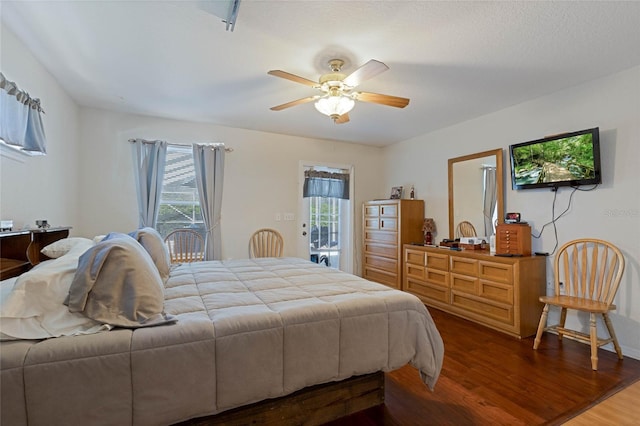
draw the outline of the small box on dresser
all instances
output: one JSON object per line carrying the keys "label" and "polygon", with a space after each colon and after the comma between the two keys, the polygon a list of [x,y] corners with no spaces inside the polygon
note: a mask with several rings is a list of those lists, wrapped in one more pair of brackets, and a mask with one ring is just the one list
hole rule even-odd
{"label": "small box on dresser", "polygon": [[498,224],[496,228],[496,254],[511,254],[525,256],[531,256],[531,227],[527,224],[522,224],[518,223],[508,224]]}

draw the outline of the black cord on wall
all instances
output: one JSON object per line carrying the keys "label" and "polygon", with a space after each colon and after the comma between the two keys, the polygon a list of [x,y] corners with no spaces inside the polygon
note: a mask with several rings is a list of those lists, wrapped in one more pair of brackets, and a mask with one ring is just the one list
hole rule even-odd
{"label": "black cord on wall", "polygon": [[552,220],[543,225],[538,236],[532,233],[532,237],[538,239],[542,236],[545,227],[551,224],[553,225],[555,239],[555,243],[553,251],[548,256],[552,256],[555,252],[558,246],[558,241],[557,228],[556,221],[566,214],[570,209],[572,198],[575,192],[579,190],[585,192],[594,190],[598,185],[598,183],[591,188],[587,189],[582,189],[576,185],[573,189],[569,197],[568,205],[565,210],[556,217],[555,216],[555,206],[559,187],[555,187],[551,190],[554,192],[554,196],[552,204]]}

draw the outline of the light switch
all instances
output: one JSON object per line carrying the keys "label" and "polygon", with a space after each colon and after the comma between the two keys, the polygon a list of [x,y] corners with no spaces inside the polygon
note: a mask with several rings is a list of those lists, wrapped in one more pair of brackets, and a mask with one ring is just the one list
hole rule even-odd
{"label": "light switch", "polygon": [[275,213],[275,221],[281,221],[281,213]]}
{"label": "light switch", "polygon": [[291,221],[295,220],[295,214],[293,213],[284,213],[284,220],[287,221]]}

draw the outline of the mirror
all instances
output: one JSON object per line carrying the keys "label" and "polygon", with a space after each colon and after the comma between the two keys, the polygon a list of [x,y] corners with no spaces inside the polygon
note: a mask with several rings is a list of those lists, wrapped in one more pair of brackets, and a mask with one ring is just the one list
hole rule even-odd
{"label": "mirror", "polygon": [[[495,224],[504,222],[504,185],[503,162],[503,149],[496,149],[454,158],[448,160],[449,198],[449,238],[453,239],[461,237],[455,232],[459,224],[464,221],[469,222],[475,230],[476,236],[484,236],[488,237],[495,233]],[[487,196],[485,196],[485,186],[487,190]]]}

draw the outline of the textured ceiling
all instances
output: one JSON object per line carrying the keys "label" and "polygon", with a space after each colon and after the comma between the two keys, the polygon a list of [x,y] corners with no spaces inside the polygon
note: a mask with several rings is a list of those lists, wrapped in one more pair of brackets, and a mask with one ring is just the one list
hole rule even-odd
{"label": "textured ceiling", "polygon": [[[235,32],[228,32],[220,19],[211,13],[211,1],[0,1],[1,22],[17,35],[80,105],[263,131],[384,146],[466,120],[640,64],[640,2],[476,2],[386,1],[241,1]],[[343,71],[348,73],[373,58],[386,63],[391,69],[359,85],[358,90],[412,98],[405,110],[359,102],[350,114],[351,122],[337,126],[309,103],[274,113],[269,107],[316,94],[312,88],[268,75],[270,69],[280,69],[313,80],[329,70],[325,63],[334,56],[347,61]],[[6,76],[19,83],[21,76]]]}

